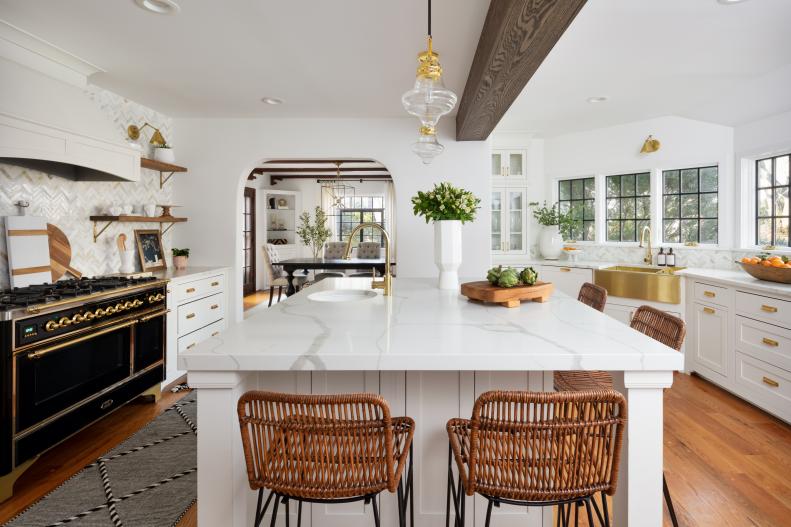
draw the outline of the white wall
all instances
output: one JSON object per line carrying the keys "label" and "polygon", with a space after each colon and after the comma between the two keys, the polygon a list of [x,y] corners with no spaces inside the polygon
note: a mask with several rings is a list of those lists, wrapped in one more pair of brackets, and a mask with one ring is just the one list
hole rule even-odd
{"label": "white wall", "polygon": [[[733,187],[735,189],[733,131],[730,127],[671,116],[548,138],[545,142],[546,200],[552,201],[557,179],[596,175],[610,175],[631,172],[691,167],[715,164],[719,165],[720,183],[720,246],[730,247],[734,238],[735,227],[732,214],[728,213],[733,203]],[[660,151],[650,154],[640,154],[639,150],[649,133],[661,141]],[[654,233],[655,239],[659,239],[659,233]],[[598,222],[603,214],[597,214]]]}
{"label": "white wall", "polygon": [[324,158],[341,156],[353,158],[372,158],[386,165],[393,176],[397,198],[398,272],[401,277],[436,276],[437,271],[433,263],[433,227],[411,214],[410,198],[419,190],[427,189],[437,182],[448,181],[472,191],[483,200],[478,220],[463,229],[464,244],[461,276],[481,276],[490,264],[489,243],[489,144],[484,142],[455,142],[452,118],[441,123],[439,140],[445,145],[445,152],[430,165],[424,165],[409,149],[417,134],[417,123],[413,118],[368,120],[352,119],[180,119],[176,121],[180,139],[179,160],[191,170],[175,183],[181,213],[191,219],[176,231],[175,244],[192,248],[191,261],[193,265],[218,264],[231,266],[235,285],[235,314],[241,318],[241,216],[238,212],[241,206],[242,190],[250,170],[265,159],[303,157]]}

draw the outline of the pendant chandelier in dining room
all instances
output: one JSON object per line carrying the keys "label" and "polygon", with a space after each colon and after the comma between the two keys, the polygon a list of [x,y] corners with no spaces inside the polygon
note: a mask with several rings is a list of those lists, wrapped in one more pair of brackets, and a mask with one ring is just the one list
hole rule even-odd
{"label": "pendant chandelier in dining room", "polygon": [[424,164],[428,164],[445,149],[437,140],[437,123],[442,116],[452,111],[458,98],[455,93],[445,87],[442,78],[442,70],[439,60],[439,55],[432,49],[431,15],[431,0],[427,0],[428,8],[428,21],[427,50],[418,55],[419,64],[414,87],[402,95],[402,104],[408,113],[420,118],[419,136],[418,140],[411,149],[422,159]]}
{"label": "pendant chandelier in dining room", "polygon": [[322,182],[322,193],[326,192],[329,198],[331,208],[340,209],[346,208],[346,197],[354,197],[356,193],[356,188],[345,183],[341,176],[340,168],[342,163],[341,161],[333,161],[337,168],[336,177],[330,180],[326,180]]}

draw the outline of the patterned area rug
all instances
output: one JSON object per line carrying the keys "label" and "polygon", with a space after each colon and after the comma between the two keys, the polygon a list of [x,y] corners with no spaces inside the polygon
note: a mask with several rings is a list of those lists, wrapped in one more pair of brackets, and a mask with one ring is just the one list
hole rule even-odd
{"label": "patterned area rug", "polygon": [[5,525],[7,527],[34,527],[67,525],[77,527],[162,527],[175,525],[196,499],[197,463],[196,454],[197,432],[196,419],[197,411],[196,394],[192,392],[153,421],[70,479]]}

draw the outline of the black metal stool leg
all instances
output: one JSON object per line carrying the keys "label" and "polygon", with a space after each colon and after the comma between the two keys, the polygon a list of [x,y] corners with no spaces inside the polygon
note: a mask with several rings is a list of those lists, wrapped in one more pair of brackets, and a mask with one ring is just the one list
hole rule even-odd
{"label": "black metal stool leg", "polygon": [[[451,465],[452,459],[452,450],[449,442],[448,449],[448,478],[446,486],[446,518],[445,527],[450,527],[450,499],[452,483],[453,482],[452,477]],[[455,509],[455,501],[454,503],[454,511]]]}
{"label": "black metal stool leg", "polygon": [[302,506],[302,502],[301,499],[298,503],[298,510],[297,527],[301,527]]}
{"label": "black metal stool leg", "polygon": [[678,522],[669,490],[664,473],[663,474],[663,492],[673,527],[678,527]]}
{"label": "black metal stool leg", "polygon": [[604,516],[599,507],[595,498],[595,495],[591,497],[591,504],[598,520],[600,525],[604,527],[609,527],[609,518],[607,512],[607,500],[606,495],[603,491],[599,494],[602,500],[602,507],[604,511]]}
{"label": "black metal stool leg", "polygon": [[594,526],[593,514],[592,513],[590,500],[594,498],[590,498],[584,501],[584,503],[587,515],[588,523],[589,526],[592,527]]}
{"label": "black metal stool leg", "polygon": [[489,527],[490,526],[492,510],[494,502],[492,500],[488,500],[487,510],[486,514],[485,527]]}
{"label": "black metal stool leg", "polygon": [[280,500],[278,495],[275,495],[275,497],[272,515],[270,525],[270,527],[275,527],[279,502]]}
{"label": "black metal stool leg", "polygon": [[398,483],[397,494],[397,503],[398,509],[399,527],[405,527],[405,505],[404,498],[403,479]]}
{"label": "black metal stool leg", "polygon": [[409,460],[408,470],[409,472],[406,487],[407,494],[407,498],[409,503],[410,513],[410,527],[414,527],[415,524],[414,519],[414,489],[413,466],[413,445],[410,443]]}
{"label": "black metal stool leg", "polygon": [[372,506],[375,523],[375,527],[380,527],[380,521],[379,514],[376,497],[373,497],[371,501],[372,502]]}

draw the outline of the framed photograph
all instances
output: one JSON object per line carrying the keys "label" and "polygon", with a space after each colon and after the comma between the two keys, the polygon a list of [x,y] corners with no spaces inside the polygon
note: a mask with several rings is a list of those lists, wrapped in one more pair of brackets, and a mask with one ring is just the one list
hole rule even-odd
{"label": "framed photograph", "polygon": [[167,268],[162,244],[161,234],[159,230],[135,230],[135,235],[141,267],[143,271],[148,271],[163,270]]}

